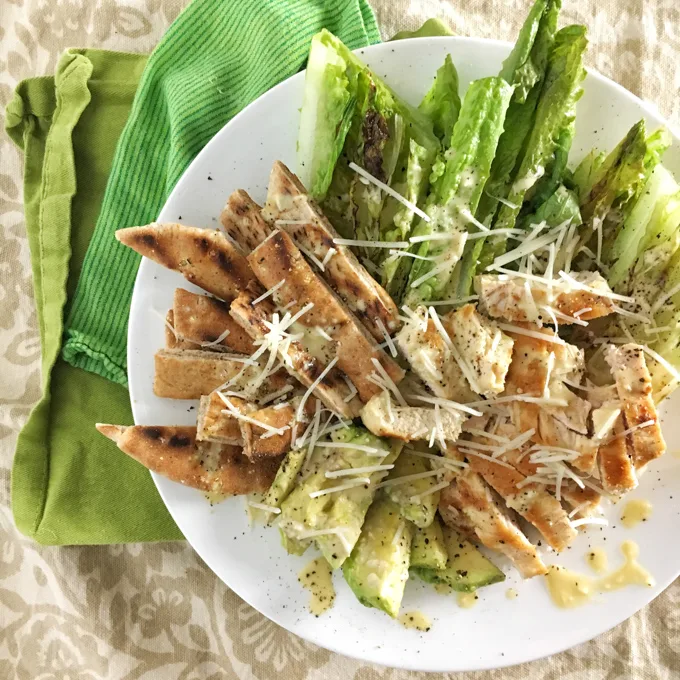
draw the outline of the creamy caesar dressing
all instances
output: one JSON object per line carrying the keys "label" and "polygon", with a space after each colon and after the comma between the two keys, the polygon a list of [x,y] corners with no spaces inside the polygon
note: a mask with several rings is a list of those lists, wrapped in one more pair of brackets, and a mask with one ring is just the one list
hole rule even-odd
{"label": "creamy caesar dressing", "polygon": [[512,588],[508,588],[505,593],[506,599],[513,600],[517,598],[518,596],[518,592],[516,589]]}
{"label": "creamy caesar dressing", "polygon": [[432,623],[430,619],[419,611],[408,611],[410,612],[405,612],[399,615],[398,620],[405,628],[414,629],[424,632],[431,630]]}
{"label": "creamy caesar dressing", "polygon": [[444,595],[452,594],[453,590],[448,584],[442,584],[435,584],[434,587],[435,591],[439,594]]}
{"label": "creamy caesar dressing", "polygon": [[608,559],[605,551],[601,548],[593,548],[587,553],[585,558],[588,565],[595,573],[603,574],[607,571],[608,565]]}
{"label": "creamy caesar dressing", "polygon": [[320,328],[316,326],[311,327],[295,321],[286,331],[294,336],[303,336],[298,340],[310,354],[321,361],[326,364],[337,355],[337,343],[325,336],[332,337],[333,328]]}
{"label": "creamy caesar dressing", "polygon": [[637,560],[639,553],[639,547],[634,541],[625,541],[620,547],[625,559],[624,565],[618,569],[601,579],[598,585],[600,590],[605,591],[617,590],[628,585],[637,585],[649,587],[653,586],[655,582],[653,577],[648,570],[643,567]]}
{"label": "creamy caesar dressing", "polygon": [[204,492],[203,495],[210,504],[211,506],[222,502],[228,498],[229,494],[224,493],[220,492]]}
{"label": "creamy caesar dressing", "polygon": [[318,617],[325,612],[333,605],[335,597],[335,592],[332,580],[332,570],[329,564],[323,557],[319,557],[308,564],[298,575],[298,579],[302,586],[311,593],[309,609],[312,614]]}
{"label": "creamy caesar dressing", "polygon": [[635,499],[628,502],[624,508],[621,517],[621,522],[625,527],[629,529],[633,528],[641,522],[648,520],[651,516],[652,512],[652,504],[648,501],[639,499]]}
{"label": "creamy caesar dressing", "polygon": [[584,604],[590,600],[594,591],[594,580],[587,576],[556,565],[550,565],[545,577],[549,593],[554,603],[561,608],[573,608]]}
{"label": "creamy caesar dressing", "polygon": [[459,607],[467,609],[472,608],[476,604],[480,597],[474,592],[467,593],[465,592],[458,592],[457,595],[457,602]]}
{"label": "creamy caesar dressing", "polygon": [[595,593],[612,591],[631,585],[650,587],[654,586],[654,580],[650,572],[637,561],[639,554],[639,546],[632,541],[626,541],[620,546],[625,560],[622,566],[599,579],[592,578],[556,565],[551,565],[545,577],[549,593],[554,603],[560,608],[571,608],[583,605],[589,601]]}

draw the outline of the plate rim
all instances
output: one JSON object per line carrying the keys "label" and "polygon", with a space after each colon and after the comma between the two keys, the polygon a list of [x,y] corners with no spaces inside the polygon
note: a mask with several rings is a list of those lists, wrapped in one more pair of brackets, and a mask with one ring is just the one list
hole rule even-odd
{"label": "plate rim", "polygon": [[[335,644],[333,635],[321,642],[308,635],[292,630],[275,616],[260,611],[241,590],[227,583],[218,574],[218,567],[213,567],[213,555],[207,557],[200,553],[185,535],[186,541],[215,577],[261,615],[291,634],[339,655],[369,664],[417,672],[470,672],[508,668],[524,663],[528,663],[556,655],[601,636],[631,618],[665,591],[680,575],[680,562],[672,576],[659,583],[661,588],[655,597],[639,606],[626,617],[599,631],[593,636],[587,633],[562,645],[557,645],[548,650],[530,654],[520,659],[498,663],[489,657],[466,669],[458,669],[443,665],[430,665],[425,668],[417,663],[418,657],[413,654],[413,663],[403,663],[397,666],[367,658]],[[261,94],[220,128],[189,164],[167,197],[159,215],[163,214],[167,206],[181,193],[194,165],[199,163],[210,147],[238,121],[251,114],[264,99],[281,88],[288,86],[290,81],[305,78],[306,69],[302,69]],[[366,51],[379,52],[388,46],[393,48],[417,42],[420,46],[429,43],[454,43],[488,45],[511,49],[515,43],[502,40],[470,36],[429,36],[382,42],[353,50],[355,54],[363,55]],[[669,130],[673,139],[672,146],[680,146],[680,131],[662,116],[653,103],[645,101],[614,80],[604,75],[594,68],[586,67],[587,75],[600,83],[614,88],[619,95],[634,103],[657,125],[663,125]],[[136,324],[132,314],[142,294],[140,280],[144,278],[146,269],[153,264],[143,257],[135,278],[128,320],[127,345],[126,357],[129,366],[135,366],[132,357]],[[178,526],[180,522],[166,496],[161,483],[166,479],[158,474],[150,471],[151,476],[167,510]],[[134,380],[129,373],[128,382],[133,421],[138,424]]]}

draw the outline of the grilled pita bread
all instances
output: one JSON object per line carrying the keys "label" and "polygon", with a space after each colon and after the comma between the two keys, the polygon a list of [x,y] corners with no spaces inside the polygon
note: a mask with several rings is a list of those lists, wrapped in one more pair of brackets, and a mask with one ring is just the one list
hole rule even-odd
{"label": "grilled pita bread", "polygon": [[[315,256],[318,261],[326,263],[319,274],[346,304],[351,311],[380,343],[384,342],[384,328],[391,334],[397,330],[400,325],[397,306],[389,295],[373,278],[359,261],[349,247],[334,242],[340,235],[325,216],[295,174],[279,161],[275,161],[269,179],[267,201],[263,213],[265,218],[288,233],[298,245]],[[328,259],[331,248],[335,251]]]}
{"label": "grilled pita bread", "polygon": [[265,240],[272,230],[271,226],[263,219],[260,206],[243,190],[239,189],[230,196],[220,216],[220,220],[227,234],[237,243],[244,253],[249,253]]}
{"label": "grilled pita bread", "polygon": [[[331,349],[338,359],[337,365],[347,376],[357,388],[361,400],[365,403],[382,389],[369,378],[376,374],[376,368],[371,359],[376,359],[395,384],[404,377],[404,372],[378,345],[373,338],[323,280],[313,271],[291,239],[284,231],[276,230],[247,257],[256,276],[266,288],[278,287],[272,297],[279,307],[290,305],[291,314],[298,313],[310,301],[314,306],[297,320],[299,325],[312,331],[320,327],[331,339]],[[313,355],[307,338],[303,338],[302,343]],[[318,345],[315,337],[314,345]]]}
{"label": "grilled pita bread", "polygon": [[[232,318],[229,313],[229,305],[223,301],[210,297],[193,293],[178,287],[175,292],[173,306],[175,331],[179,337],[194,344],[194,348],[227,351],[249,355],[253,353],[256,349],[250,337]],[[219,343],[214,344],[226,331],[229,333]]]}
{"label": "grilled pita bread", "polygon": [[[270,330],[267,325],[277,309],[269,297],[253,304],[265,291],[258,285],[253,284],[232,303],[230,310],[232,316],[250,335],[254,339],[263,339]],[[288,372],[307,388],[311,387],[326,368],[327,363],[308,352],[298,340],[293,340],[284,347],[282,342],[277,350]],[[353,399],[349,387],[338,370],[333,368],[314,389],[314,394],[329,408],[347,418],[352,418],[358,415],[361,405],[358,399]]]}
{"label": "grilled pita bread", "polygon": [[243,255],[231,241],[221,232],[173,223],[153,223],[145,226],[133,227],[118,230],[115,235],[120,242],[146,257],[169,269],[179,272],[189,281],[225,301],[231,301],[253,279],[253,275]]}
{"label": "grilled pita bread", "polygon": [[185,339],[179,336],[174,326],[174,313],[172,309],[169,309],[166,316],[165,335],[165,348],[173,350],[196,349],[200,349],[200,346],[196,343]]}
{"label": "grilled pita bread", "polygon": [[116,443],[122,451],[152,471],[190,487],[209,493],[239,495],[267,491],[275,476],[282,458],[266,458],[259,461],[251,461],[242,454],[240,447],[196,441],[196,427],[186,426],[124,426],[105,424],[96,424],[97,430]]}
{"label": "grilled pita bread", "polygon": [[[155,369],[154,394],[159,397],[175,399],[197,399],[210,393],[242,372],[238,382],[230,386],[231,390],[249,389],[251,383],[262,372],[264,364],[250,365],[244,362],[248,357],[201,350],[173,350],[159,350],[155,356]],[[260,388],[262,394],[274,392],[292,383],[285,371],[281,370],[267,377]]]}
{"label": "grilled pita bread", "polygon": [[[210,441],[237,446],[243,446],[243,440],[239,419],[228,413],[223,413],[226,409],[225,403],[216,391],[209,395],[201,396],[197,420],[197,440],[202,441]],[[238,397],[230,396],[229,400],[233,407],[242,413],[246,415],[258,409],[251,403]]]}

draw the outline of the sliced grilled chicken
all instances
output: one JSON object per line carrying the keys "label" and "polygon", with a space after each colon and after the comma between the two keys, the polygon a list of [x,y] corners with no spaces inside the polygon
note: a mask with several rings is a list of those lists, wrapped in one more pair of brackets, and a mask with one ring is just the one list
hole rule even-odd
{"label": "sliced grilled chicken", "polygon": [[220,216],[220,220],[226,232],[238,245],[245,255],[249,253],[265,240],[272,230],[271,226],[266,222],[261,213],[261,207],[250,197],[246,191],[239,189],[231,194]]}
{"label": "sliced grilled chicken", "polygon": [[537,329],[522,325],[523,327],[546,336],[546,340],[517,333],[508,332],[514,338],[513,359],[506,378],[506,394],[532,397],[558,399],[566,403],[558,405],[540,404],[520,401],[512,403],[511,411],[514,425],[519,433],[535,429],[534,441],[543,445],[570,449],[581,453],[573,462],[574,466],[583,471],[589,472],[593,470],[598,444],[589,439],[588,416],[590,409],[589,403],[571,391],[560,381],[564,378],[578,376],[583,366],[583,353],[572,345],[550,342],[556,335],[551,328]]}
{"label": "sliced grilled chicken", "polygon": [[435,440],[455,442],[460,434],[465,417],[462,413],[456,412],[436,406],[427,408],[422,407],[400,406],[395,403],[386,390],[371,398],[361,411],[361,417],[364,424],[376,436],[391,437],[405,441],[422,440],[431,439],[433,431]]}
{"label": "sliced grilled chicken", "polygon": [[548,284],[527,280],[518,276],[485,274],[475,277],[474,285],[483,309],[489,316],[515,322],[547,323],[551,322],[551,316],[545,307],[549,307],[559,314],[558,319],[560,324],[571,324],[577,313],[579,319],[586,321],[609,315],[614,311],[611,298],[606,295],[612,292],[606,281],[598,272],[582,272],[571,274],[579,283],[601,293],[585,290],[571,286],[561,278],[553,281],[551,298]]}
{"label": "sliced grilled chicken", "polygon": [[173,305],[174,329],[179,338],[194,343],[198,349],[207,349],[223,351],[229,351],[249,355],[253,353],[256,349],[247,333],[229,316],[229,305],[221,300],[203,295],[195,294],[178,287],[175,291]]}
{"label": "sliced grilled chicken", "polygon": [[[270,297],[253,304],[265,291],[256,284],[243,291],[231,305],[230,313],[236,322],[243,327],[254,340],[264,341],[270,332],[276,308]],[[276,350],[288,372],[308,388],[312,386],[326,369],[328,362],[313,356],[297,339],[287,340],[277,344]],[[352,418],[358,415],[362,403],[353,397],[353,393],[339,370],[332,368],[315,388],[314,393],[327,407],[347,418]]]}
{"label": "sliced grilled chicken", "polygon": [[153,223],[145,226],[133,227],[117,230],[115,236],[120,242],[146,257],[169,269],[181,273],[187,280],[226,302],[230,301],[255,278],[244,256],[230,240],[221,232],[173,223]]}
{"label": "sliced grilled chicken", "polygon": [[610,494],[619,496],[637,487],[638,481],[632,453],[629,449],[628,437],[623,434],[625,427],[623,416],[619,415],[616,419],[613,428],[613,433],[609,440],[605,439],[599,447],[597,459],[602,487]]}
{"label": "sliced grilled chicken", "polygon": [[513,345],[513,340],[499,329],[494,322],[486,319],[480,315],[473,304],[467,304],[448,314],[442,319],[443,325],[452,341],[456,346],[462,358],[470,367],[474,380],[473,390],[489,398],[503,391],[507,372],[511,361]]}
{"label": "sliced grilled chicken", "polygon": [[576,469],[589,474],[594,471],[599,443],[593,439],[578,433],[570,429],[559,419],[553,416],[544,410],[539,410],[538,429],[534,439],[537,443],[547,446],[567,449],[573,452],[578,452],[578,456],[574,457],[570,462]]}
{"label": "sliced grilled chicken", "polygon": [[243,455],[239,447],[210,442],[196,441],[196,428],[183,426],[124,426],[104,424],[96,424],[98,431],[115,442],[122,451],[149,469],[172,480],[201,491],[219,494],[239,495],[267,491],[275,476],[282,458],[267,458],[253,462]]}
{"label": "sliced grilled chicken", "polygon": [[[298,318],[298,328],[305,334],[316,333],[319,329],[329,340],[329,350],[338,358],[337,367],[345,373],[358,390],[359,396],[364,403],[382,390],[371,378],[380,374],[372,360],[376,360],[394,383],[398,383],[404,376],[404,372],[377,344],[374,339],[358,321],[347,307],[311,268],[286,232],[276,230],[247,257],[256,276],[266,288],[275,289],[272,296],[278,307],[290,306],[291,315],[299,312],[311,302],[313,306]],[[313,347],[306,336],[300,341],[312,354],[317,355],[316,347],[320,341],[315,338]]]}
{"label": "sliced grilled chicken", "polygon": [[524,577],[528,578],[546,573],[546,568],[538,555],[535,547],[521,531],[500,497],[492,491],[479,474],[466,470],[455,478],[453,483],[441,492],[439,509],[443,520],[451,519],[454,510],[464,515],[468,526],[473,528],[478,540],[488,548],[504,554],[510,559]]}
{"label": "sliced grilled chicken", "polygon": [[418,324],[414,321],[405,324],[395,338],[397,345],[408,361],[413,372],[420,378],[436,397],[461,402],[474,401],[479,397],[473,392],[458,363],[454,358],[444,339],[430,318],[425,307],[418,307],[414,312],[419,320]]}
{"label": "sliced grilled chicken", "polygon": [[[565,478],[562,482],[560,497],[571,509],[577,509],[576,517],[587,517],[599,511],[601,495],[589,487],[580,488],[574,480]],[[538,474],[539,464],[531,462],[526,447],[503,453],[503,460],[510,464],[526,477]],[[553,489],[552,485],[549,489]]]}
{"label": "sliced grilled chicken", "polygon": [[249,357],[245,356],[199,350],[187,350],[165,349],[157,352],[154,357],[155,363],[154,394],[160,397],[174,399],[198,399],[234,379],[236,381],[227,388],[234,391],[253,391],[253,396],[275,392],[294,382],[282,369],[268,376],[258,390],[253,390],[254,382],[263,371],[265,363],[262,359],[254,365],[248,363]]}
{"label": "sliced grilled chicken", "polygon": [[[243,438],[239,420],[227,411],[225,403],[216,391],[200,398],[197,421],[197,433],[196,437],[198,441],[210,441],[237,446],[243,446]],[[245,415],[257,410],[257,406],[246,400],[233,396],[229,398],[233,408]]]}
{"label": "sliced grilled chicken", "polygon": [[647,367],[642,347],[633,343],[619,346],[609,346],[605,351],[605,359],[609,365],[614,377],[619,397],[623,404],[623,412],[627,429],[637,428],[629,434],[633,455],[633,461],[636,469],[641,470],[651,461],[659,457],[665,452],[666,446],[662,435],[657,412],[652,396],[652,385],[650,373]]}
{"label": "sliced grilled chicken", "polygon": [[[503,499],[509,507],[537,528],[551,547],[558,551],[564,550],[578,534],[570,524],[567,514],[554,496],[549,493],[545,486],[531,482],[515,468],[491,459],[468,455],[469,469],[481,475],[484,479]],[[481,437],[476,437],[471,441],[482,444],[493,444],[492,440]],[[463,446],[465,442],[461,441],[459,445]]]}
{"label": "sliced grilled chicken", "polygon": [[351,311],[379,342],[383,342],[385,330],[392,335],[400,325],[397,306],[387,292],[378,284],[348,247],[334,242],[340,236],[313,200],[308,195],[300,180],[281,161],[275,161],[270,175],[267,200],[264,212],[266,218],[288,233],[303,252],[311,253],[323,266],[320,270],[320,275],[346,304]]}

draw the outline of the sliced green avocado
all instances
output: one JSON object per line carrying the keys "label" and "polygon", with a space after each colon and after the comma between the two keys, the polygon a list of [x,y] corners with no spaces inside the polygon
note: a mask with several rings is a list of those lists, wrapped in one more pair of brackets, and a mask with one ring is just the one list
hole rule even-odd
{"label": "sliced green avocado", "polygon": [[365,474],[371,482],[347,489],[310,498],[310,493],[331,489],[348,482],[348,478],[326,478],[326,472],[373,466],[380,464],[392,464],[401,451],[402,443],[379,438],[357,425],[335,431],[331,436],[334,442],[384,450],[384,457],[376,456],[363,449],[317,447],[311,461],[312,473],[302,482],[297,484],[282,504],[278,524],[289,537],[297,539],[304,537],[311,532],[315,532],[314,538],[320,550],[333,569],[339,568],[351,552],[359,537],[366,513],[375,495],[375,486],[385,475],[384,471]]}
{"label": "sliced green avocado", "polygon": [[378,496],[369,509],[360,536],[350,556],[344,563],[342,569],[346,581],[356,596],[363,605],[380,609],[395,619],[398,614],[408,576],[410,549],[412,537],[411,525],[401,516],[398,506],[385,496]]}
{"label": "sliced green avocado", "polygon": [[411,568],[426,568],[438,570],[442,570],[446,568],[448,559],[442,528],[437,516],[429,526],[424,528],[414,527],[411,548],[411,558],[410,560]]}
{"label": "sliced green avocado", "polygon": [[[399,506],[402,516],[422,528],[429,526],[433,522],[439,501],[440,492],[428,493],[428,491],[440,481],[434,476],[386,487],[388,496]],[[388,481],[404,476],[426,472],[431,470],[430,464],[426,458],[414,455],[408,451],[404,451],[395,462],[395,467],[389,472]],[[415,496],[419,497],[415,503],[411,499]]]}
{"label": "sliced green avocado", "polygon": [[[291,492],[295,485],[297,476],[301,469],[307,454],[307,449],[291,450],[286,456],[280,466],[273,482],[263,499],[262,503],[270,506],[280,508],[283,502]],[[258,511],[265,520],[271,522],[276,516],[271,513],[267,513],[263,511]]]}
{"label": "sliced green avocado", "polygon": [[288,554],[302,556],[312,542],[308,539],[303,540],[291,538],[287,534],[280,530],[281,543]]}
{"label": "sliced green avocado", "polygon": [[414,568],[412,572],[426,582],[436,584],[444,584],[449,586],[454,590],[464,592],[472,592],[481,587],[504,581],[506,576],[473,545],[462,537],[458,532],[444,525],[443,530],[444,540],[449,559],[448,566],[444,569]]}

